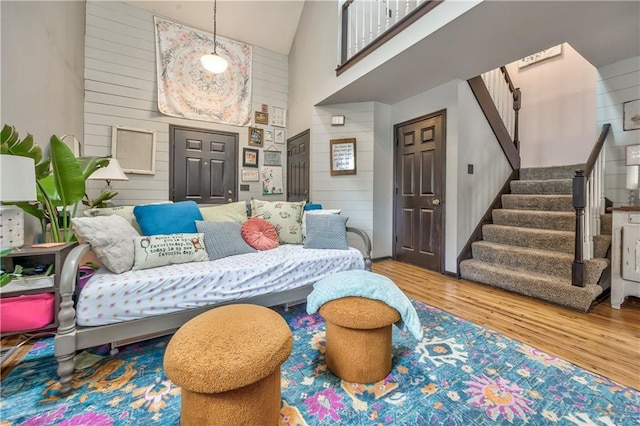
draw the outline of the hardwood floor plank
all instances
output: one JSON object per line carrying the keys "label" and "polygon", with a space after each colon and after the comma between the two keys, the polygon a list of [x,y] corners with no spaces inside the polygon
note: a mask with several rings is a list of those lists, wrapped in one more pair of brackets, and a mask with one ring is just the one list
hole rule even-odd
{"label": "hardwood floor plank", "polygon": [[640,390],[640,300],[629,297],[620,310],[612,309],[608,299],[595,306],[589,314],[579,312],[493,287],[439,274],[407,264],[390,260],[373,263],[373,271],[389,277],[409,296],[435,307],[498,332],[624,385]]}

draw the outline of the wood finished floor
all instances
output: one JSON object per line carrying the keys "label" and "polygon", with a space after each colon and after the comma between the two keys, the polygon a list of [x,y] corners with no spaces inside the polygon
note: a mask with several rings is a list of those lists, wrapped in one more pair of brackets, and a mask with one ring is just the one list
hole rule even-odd
{"label": "wood finished floor", "polygon": [[[557,306],[488,286],[457,279],[425,270],[403,263],[388,260],[374,263],[373,270],[392,279],[408,296],[501,333],[622,384],[640,390],[640,299],[628,298],[619,310],[612,309],[608,298],[586,314]],[[20,348],[2,367],[2,379],[28,351],[31,345],[27,344]],[[14,344],[22,339],[15,336],[5,338],[0,342],[3,346]]]}
{"label": "wood finished floor", "polygon": [[492,287],[435,273],[404,263],[387,260],[373,263],[373,271],[389,277],[410,297],[496,331],[622,384],[640,390],[640,299],[629,297],[619,310],[612,309],[608,298],[596,306],[586,314]]}

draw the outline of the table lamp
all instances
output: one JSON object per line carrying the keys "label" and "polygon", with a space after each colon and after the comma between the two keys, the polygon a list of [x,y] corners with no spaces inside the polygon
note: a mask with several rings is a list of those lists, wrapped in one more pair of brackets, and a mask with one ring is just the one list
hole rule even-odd
{"label": "table lamp", "polygon": [[103,191],[111,191],[112,189],[110,185],[111,181],[126,181],[130,179],[126,176],[121,167],[118,160],[115,158],[109,158],[109,163],[107,167],[104,167],[97,170],[88,177],[89,180],[105,180],[107,184]]}
{"label": "table lamp", "polygon": [[26,157],[10,155],[0,155],[0,208],[0,248],[18,248],[24,246],[24,211],[17,206],[3,204],[9,202],[25,202],[37,200],[36,188],[35,163],[33,159]]}

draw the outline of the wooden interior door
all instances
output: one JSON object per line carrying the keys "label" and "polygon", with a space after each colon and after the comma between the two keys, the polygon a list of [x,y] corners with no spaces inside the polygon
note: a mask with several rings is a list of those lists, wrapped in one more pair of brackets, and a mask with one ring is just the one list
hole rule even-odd
{"label": "wooden interior door", "polygon": [[439,272],[444,272],[444,225],[445,161],[445,111],[441,111],[395,126],[395,185],[394,208],[394,259]]}
{"label": "wooden interior door", "polygon": [[170,126],[171,165],[170,182],[173,201],[193,200],[200,204],[222,204],[237,201],[238,134],[234,133]]}
{"label": "wooden interior door", "polygon": [[310,141],[309,130],[307,130],[291,138],[287,142],[287,201],[299,201],[308,200],[309,196],[309,179],[310,175],[309,164],[310,160],[309,149]]}

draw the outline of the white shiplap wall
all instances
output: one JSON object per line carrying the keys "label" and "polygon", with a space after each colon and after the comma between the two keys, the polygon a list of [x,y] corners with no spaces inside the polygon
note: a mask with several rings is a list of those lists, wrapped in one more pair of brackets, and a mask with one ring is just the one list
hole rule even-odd
{"label": "white shiplap wall", "polygon": [[640,130],[623,131],[623,103],[633,100],[640,99],[640,57],[634,57],[597,69],[597,131],[599,132],[603,124],[610,123],[612,127],[610,135],[605,146],[605,196],[613,201],[615,205],[628,204],[629,194],[625,187],[626,181],[625,150],[626,145],[640,144]]}
{"label": "white shiplap wall", "polygon": [[[239,133],[238,170],[242,169],[242,148],[247,146],[247,128],[165,116],[158,111],[155,54],[155,39],[152,13],[122,2],[110,1],[88,1],[86,9],[84,135],[85,155],[109,155],[111,151],[111,125],[122,125],[135,128],[156,130],[157,134],[156,175],[129,174],[130,181],[111,183],[119,193],[113,204],[122,205],[169,200],[169,124]],[[288,57],[253,45],[252,70],[252,98],[253,110],[259,110],[262,103],[287,109],[288,89]],[[237,192],[239,201],[253,197],[271,200],[285,199],[287,195],[262,197],[260,182],[253,182],[248,192]],[[87,191],[96,193],[104,186],[103,182],[89,181]],[[276,145],[282,151],[284,178],[286,182],[286,145]],[[258,126],[263,128],[274,130],[269,126]]]}
{"label": "white shiplap wall", "polygon": [[[343,104],[321,107],[314,107],[310,135],[310,198],[312,202],[322,204],[325,209],[342,209],[342,215],[349,217],[348,225],[361,228],[369,234],[375,248],[375,236],[373,232],[374,172],[374,102]],[[330,176],[330,139],[356,138],[356,160],[357,175]],[[330,119],[333,114],[345,115],[345,126],[331,126]],[[362,248],[357,239],[350,237],[350,243],[355,247]]]}

